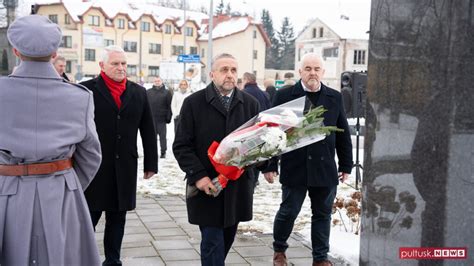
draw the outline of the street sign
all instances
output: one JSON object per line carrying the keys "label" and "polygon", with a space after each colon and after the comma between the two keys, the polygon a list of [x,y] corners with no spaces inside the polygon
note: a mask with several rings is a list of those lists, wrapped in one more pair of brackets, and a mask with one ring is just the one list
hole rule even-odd
{"label": "street sign", "polygon": [[183,63],[199,63],[200,61],[200,55],[196,54],[188,54],[190,55],[184,54],[179,54],[177,60],[178,58],[178,62]]}
{"label": "street sign", "polygon": [[284,81],[282,80],[276,80],[275,83],[275,87],[278,89],[282,87],[283,87],[284,83]]}

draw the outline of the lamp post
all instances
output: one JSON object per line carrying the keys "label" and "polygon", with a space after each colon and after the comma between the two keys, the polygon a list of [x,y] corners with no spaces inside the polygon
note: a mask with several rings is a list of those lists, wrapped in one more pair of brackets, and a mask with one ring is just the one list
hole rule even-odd
{"label": "lamp post", "polygon": [[[183,30],[182,35],[183,33],[183,54],[187,54],[186,51],[186,20],[186,0],[183,0],[182,4],[183,6],[183,11],[184,15],[183,20],[183,27],[182,25]],[[186,79],[186,64],[187,63],[183,62],[183,79]]]}
{"label": "lamp post", "polygon": [[[207,68],[209,72],[211,69],[212,59],[213,55],[212,50],[212,43],[213,37],[212,39],[213,23],[213,0],[210,0],[209,22],[208,31],[208,43],[207,64]],[[207,77],[207,83],[210,83],[210,78],[208,74]]]}

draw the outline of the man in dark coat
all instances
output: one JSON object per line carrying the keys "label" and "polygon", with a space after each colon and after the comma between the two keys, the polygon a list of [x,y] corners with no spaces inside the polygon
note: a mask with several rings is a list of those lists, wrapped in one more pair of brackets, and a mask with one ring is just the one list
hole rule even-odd
{"label": "man in dark coat", "polygon": [[161,158],[166,158],[167,144],[166,133],[167,135],[166,124],[171,123],[172,114],[171,107],[172,95],[170,91],[166,88],[162,81],[160,77],[156,77],[154,81],[153,87],[147,91],[147,95],[151,106],[153,116],[156,132],[159,135],[160,145]]}
{"label": "man in dark coat", "polygon": [[[311,200],[312,216],[311,230],[313,265],[333,265],[326,257],[329,250],[329,238],[332,207],[336,194],[339,181],[344,182],[349,176],[353,164],[352,159],[352,147],[349,129],[342,102],[341,94],[321,83],[324,72],[322,61],[320,57],[313,53],[309,53],[304,56],[301,62],[300,70],[301,80],[294,85],[277,91],[273,105],[279,105],[306,95],[312,106],[323,106],[327,111],[323,114],[325,126],[336,126],[345,132],[332,133],[321,141],[285,154],[281,156],[281,169],[280,181],[282,185],[282,202],[275,218],[273,232],[274,240],[273,244],[274,250],[274,265],[288,265],[285,252],[288,247],[287,241],[293,228],[294,222],[300,211],[307,192]],[[274,160],[264,174],[268,182],[272,182],[277,170],[277,164]],[[335,152],[337,152],[339,166],[337,170],[335,159]]]}
{"label": "man in dark coat", "polygon": [[181,169],[186,173],[187,189],[194,185],[201,191],[196,195],[186,199],[189,223],[199,225],[201,232],[201,265],[224,265],[225,258],[234,240],[239,222],[252,220],[253,189],[253,182],[245,172],[238,180],[229,182],[226,188],[216,197],[211,196],[216,189],[211,180],[218,175],[207,156],[207,150],[213,141],[219,142],[227,135],[254,116],[258,114],[258,102],[251,96],[241,91],[236,88],[237,74],[237,62],[233,56],[228,54],[221,54],[214,59],[210,74],[212,81],[205,89],[194,93],[185,99],[181,110],[180,121],[173,146],[173,151]]}
{"label": "man in dark coat", "polygon": [[104,49],[104,53],[100,62],[101,72],[97,78],[81,83],[93,92],[95,107],[95,120],[103,156],[99,171],[85,193],[93,224],[95,228],[104,210],[106,214],[106,222],[104,236],[104,245],[105,259],[104,264],[113,265],[121,265],[120,252],[126,217],[126,212],[135,208],[136,204],[137,160],[138,156],[137,147],[137,134],[139,129],[143,145],[144,153],[144,179],[147,179],[157,173],[158,161],[156,142],[156,134],[154,129],[153,120],[145,88],[126,79],[126,58],[123,49],[118,46],[109,46]]}
{"label": "man in dark coat", "polygon": [[251,95],[256,98],[259,103],[260,107],[259,110],[260,112],[268,109],[271,107],[271,103],[269,99],[269,95],[265,92],[261,90],[257,84],[255,74],[247,72],[245,72],[242,79],[243,85],[243,91]]}
{"label": "man in dark coat", "polygon": [[265,78],[264,84],[265,90],[268,94],[270,98],[270,102],[273,102],[273,99],[276,92],[277,91],[275,87],[275,80],[270,78],[266,79]]}

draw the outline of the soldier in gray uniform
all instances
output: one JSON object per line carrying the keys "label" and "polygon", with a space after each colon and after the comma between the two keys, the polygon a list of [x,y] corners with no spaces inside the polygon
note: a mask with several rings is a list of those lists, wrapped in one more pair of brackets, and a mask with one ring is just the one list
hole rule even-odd
{"label": "soldier in gray uniform", "polygon": [[7,35],[16,56],[21,59],[21,63],[9,77],[0,77],[0,265],[100,265],[99,254],[86,202],[83,193],[99,168],[101,157],[100,146],[93,117],[94,113],[93,94],[84,87],[65,82],[57,73],[50,61],[51,57],[55,55],[61,40],[61,31],[58,26],[43,16],[32,15],[20,18],[13,22],[8,30]]}

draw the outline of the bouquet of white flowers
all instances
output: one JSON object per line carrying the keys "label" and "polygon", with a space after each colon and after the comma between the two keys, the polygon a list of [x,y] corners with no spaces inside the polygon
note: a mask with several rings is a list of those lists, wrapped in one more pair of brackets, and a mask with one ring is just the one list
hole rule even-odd
{"label": "bouquet of white flowers", "polygon": [[[229,180],[237,180],[244,171],[244,167],[254,164],[308,145],[324,139],[328,135],[332,132],[337,131],[344,131],[334,126],[324,126],[322,114],[326,111],[322,106],[314,108],[308,108],[311,104],[305,96],[272,108],[262,112],[237,129],[222,140],[220,144],[216,142],[212,143],[208,150],[208,156],[219,176],[211,180],[218,190],[213,196],[217,196],[223,188],[225,188]],[[189,196],[197,195],[197,191],[193,191]]]}
{"label": "bouquet of white flowers", "polygon": [[334,126],[324,126],[322,114],[326,111],[322,106],[315,108],[309,108],[307,112],[304,112],[305,106],[307,102],[306,97],[302,97],[275,107],[261,113],[240,127],[222,140],[218,146],[213,156],[212,160],[220,164],[242,168],[260,161],[267,160],[275,156],[283,154],[313,143],[322,140],[333,131],[343,131]]}

